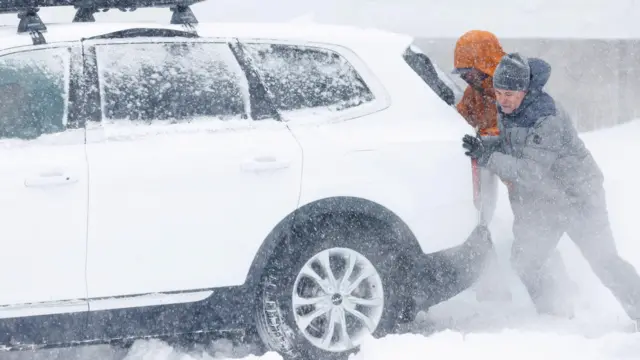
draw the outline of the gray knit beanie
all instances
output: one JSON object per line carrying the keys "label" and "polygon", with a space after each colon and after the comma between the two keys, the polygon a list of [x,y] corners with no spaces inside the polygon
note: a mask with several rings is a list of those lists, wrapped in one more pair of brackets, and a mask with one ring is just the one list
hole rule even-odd
{"label": "gray knit beanie", "polygon": [[493,82],[494,87],[502,90],[525,91],[528,89],[530,80],[530,67],[526,58],[517,53],[511,53],[503,56],[494,73]]}

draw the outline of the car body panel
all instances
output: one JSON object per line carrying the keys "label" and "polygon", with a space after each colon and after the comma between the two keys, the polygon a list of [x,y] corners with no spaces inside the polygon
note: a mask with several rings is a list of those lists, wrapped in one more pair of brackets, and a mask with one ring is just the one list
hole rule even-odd
{"label": "car body panel", "polygon": [[[198,131],[191,134],[168,134],[144,138],[111,140],[108,134],[104,140],[87,143],[87,154],[91,167],[88,273],[89,298],[241,285],[258,248],[266,236],[277,223],[297,206],[300,186],[301,168],[301,153],[297,143],[282,123],[265,122],[252,126],[246,124],[230,130]],[[271,157],[284,163],[281,169],[260,168],[263,157],[267,167]]]}
{"label": "car body panel", "polygon": [[[321,131],[310,125],[290,125],[303,146],[306,157],[300,206],[338,194],[358,197],[380,204],[402,219],[412,231],[424,253],[436,252],[461,244],[476,224],[475,210],[473,206],[469,162],[455,157],[459,154],[459,143],[454,141],[430,140],[428,135],[421,136],[419,120],[413,127],[405,124],[387,125],[387,119],[376,119],[376,115],[339,124],[328,124]],[[407,153],[416,155],[407,158]]]}

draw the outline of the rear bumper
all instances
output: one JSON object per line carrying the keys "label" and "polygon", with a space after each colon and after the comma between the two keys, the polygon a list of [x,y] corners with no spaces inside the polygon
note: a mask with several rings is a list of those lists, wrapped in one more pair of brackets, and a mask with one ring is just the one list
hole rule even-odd
{"label": "rear bumper", "polygon": [[453,297],[467,289],[478,279],[481,274],[488,256],[494,249],[490,231],[485,226],[477,226],[472,232],[464,243],[458,246],[434,253],[425,254],[419,259],[415,274],[416,276],[415,283],[418,287],[419,296],[425,296],[425,306],[432,306]]}

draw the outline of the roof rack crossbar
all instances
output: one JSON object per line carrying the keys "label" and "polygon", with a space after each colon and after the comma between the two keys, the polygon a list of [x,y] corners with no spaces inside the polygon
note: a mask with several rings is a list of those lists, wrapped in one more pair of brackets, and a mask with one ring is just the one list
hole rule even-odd
{"label": "roof rack crossbar", "polygon": [[0,0],[0,14],[13,13],[18,13],[20,20],[18,28],[18,33],[30,33],[36,31],[42,32],[46,31],[46,26],[37,14],[40,8],[71,6],[76,9],[76,13],[72,22],[95,22],[94,13],[102,11],[107,11],[111,9],[117,9],[125,12],[129,12],[144,8],[169,8],[172,13],[170,24],[180,24],[190,28],[198,22],[190,6],[206,0]]}
{"label": "roof rack crossbar", "polygon": [[82,7],[78,8],[74,17],[72,21],[75,22],[95,22],[95,18],[94,15],[98,10],[94,7]]}
{"label": "roof rack crossbar", "polygon": [[172,14],[170,23],[172,24],[191,25],[199,23],[189,6],[181,5],[170,7]]}

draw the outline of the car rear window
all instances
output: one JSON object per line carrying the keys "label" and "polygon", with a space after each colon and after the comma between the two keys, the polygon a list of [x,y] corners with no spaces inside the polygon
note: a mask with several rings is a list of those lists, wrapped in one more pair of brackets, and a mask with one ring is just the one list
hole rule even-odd
{"label": "car rear window", "polygon": [[428,56],[421,51],[417,46],[411,45],[404,52],[403,57],[406,62],[420,77],[443,101],[450,105],[454,105],[457,101],[458,95],[461,91],[455,83],[430,60]]}
{"label": "car rear window", "polygon": [[261,76],[262,80],[273,95],[277,109],[283,111],[324,108],[330,111],[339,111],[355,107],[373,101],[375,97],[356,70],[344,57],[327,49],[298,45],[276,44],[246,43],[245,48]]}

